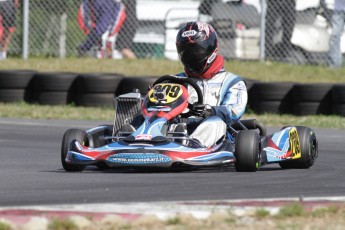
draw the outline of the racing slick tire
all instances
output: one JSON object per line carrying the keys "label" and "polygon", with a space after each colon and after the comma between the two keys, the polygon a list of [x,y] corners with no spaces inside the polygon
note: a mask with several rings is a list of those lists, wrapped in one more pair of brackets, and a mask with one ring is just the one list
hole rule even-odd
{"label": "racing slick tire", "polygon": [[84,170],[85,166],[85,165],[70,164],[66,162],[66,156],[70,146],[70,143],[74,140],[76,140],[86,146],[89,146],[89,139],[87,134],[86,131],[79,129],[68,129],[64,134],[62,142],[61,153],[61,161],[64,169],[69,172],[79,172]]}
{"label": "racing slick tire", "polygon": [[303,126],[296,126],[297,132],[299,137],[299,141],[301,153],[301,157],[297,159],[293,160],[289,160],[282,162],[279,163],[280,167],[284,169],[306,169],[312,166],[318,156],[318,142],[316,138],[315,134],[313,130],[307,127]]}
{"label": "racing slick tire", "polygon": [[[111,136],[112,136],[113,130],[113,126],[111,125],[102,125],[94,129],[89,132],[88,131],[89,139],[89,146],[93,148],[97,148],[105,145],[108,144],[109,140],[105,140],[107,139],[104,137]],[[103,162],[96,164],[96,166],[97,168],[102,169],[107,169],[110,167]]]}
{"label": "racing slick tire", "polygon": [[93,148],[97,148],[105,145],[108,144],[109,140],[105,140],[107,139],[104,137],[111,136],[112,136],[113,130],[113,125],[100,125],[100,126],[88,132],[89,140],[89,147]]}
{"label": "racing slick tire", "polygon": [[258,133],[254,131],[250,130],[244,130],[239,132],[236,139],[235,148],[235,153],[236,161],[235,165],[236,171],[241,172],[253,172],[257,171],[260,165],[260,153],[261,151],[260,138]]}

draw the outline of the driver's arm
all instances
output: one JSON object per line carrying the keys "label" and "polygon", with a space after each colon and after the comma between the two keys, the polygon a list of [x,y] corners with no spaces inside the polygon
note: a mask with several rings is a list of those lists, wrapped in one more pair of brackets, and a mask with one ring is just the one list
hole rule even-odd
{"label": "driver's arm", "polygon": [[212,106],[213,109],[215,114],[216,115],[222,118],[227,124],[231,124],[235,121],[239,120],[242,116],[244,114],[248,99],[248,95],[246,86],[244,81],[240,80],[234,84],[230,85],[226,91],[225,95],[221,101],[220,106]]}

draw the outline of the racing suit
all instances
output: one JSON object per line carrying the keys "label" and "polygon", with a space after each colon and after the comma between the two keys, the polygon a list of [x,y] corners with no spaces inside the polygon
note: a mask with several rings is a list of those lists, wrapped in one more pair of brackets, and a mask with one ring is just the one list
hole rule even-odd
{"label": "racing suit", "polygon": [[[195,78],[203,94],[203,100],[204,104],[210,106],[212,109],[212,116],[208,117],[202,121],[190,135],[193,138],[197,139],[202,144],[207,147],[211,147],[213,145],[219,140],[226,135],[227,126],[231,125],[242,117],[246,107],[248,99],[247,89],[244,80],[235,74],[229,72],[221,71],[212,78],[210,79]],[[197,92],[190,86],[188,87],[189,95],[189,103],[193,104],[193,103],[197,102]],[[187,77],[185,73],[179,73],[177,77]]]}

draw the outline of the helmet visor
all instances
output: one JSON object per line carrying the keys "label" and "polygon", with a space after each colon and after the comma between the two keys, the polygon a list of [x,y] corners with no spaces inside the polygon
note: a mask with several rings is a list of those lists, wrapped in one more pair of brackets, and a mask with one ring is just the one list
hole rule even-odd
{"label": "helmet visor", "polygon": [[200,73],[204,72],[206,67],[207,67],[207,61],[210,54],[204,51],[206,50],[198,48],[191,46],[189,47],[185,47],[185,49],[181,52],[179,52],[181,60],[181,61],[185,67],[186,68],[193,73]]}

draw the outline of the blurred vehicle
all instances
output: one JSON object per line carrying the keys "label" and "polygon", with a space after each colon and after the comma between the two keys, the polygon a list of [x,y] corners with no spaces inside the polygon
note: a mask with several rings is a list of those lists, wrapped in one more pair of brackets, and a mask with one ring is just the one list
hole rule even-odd
{"label": "blurred vehicle", "polygon": [[[160,58],[177,59],[177,54],[175,44],[175,40],[178,27],[187,21],[196,20],[198,17],[198,7],[201,3],[197,0],[137,0],[137,17],[139,21],[139,26],[133,40],[136,46],[135,51],[137,56],[146,58],[147,57]],[[173,26],[177,30],[172,30]]]}
{"label": "blurred vehicle", "polygon": [[[218,34],[219,38],[220,53],[227,59],[259,60],[260,56],[260,35],[261,5],[260,0],[224,0],[215,4],[210,7],[211,15],[206,15],[200,14],[198,8],[201,1],[191,0],[138,0],[137,5],[137,12],[140,26],[136,35],[133,41],[140,47],[137,51],[141,57],[153,57],[166,58],[172,60],[178,60],[175,44],[175,38],[178,30],[185,22],[193,20],[202,20],[211,23],[215,28]],[[312,0],[308,1],[300,0],[296,0],[296,21],[291,40],[292,48],[288,51],[288,55],[284,61],[296,64],[325,64],[329,45],[328,43],[331,31],[331,27],[324,16],[320,14],[320,0]],[[282,34],[279,29],[283,25],[278,25],[278,30],[274,35],[274,41],[280,41]],[[345,53],[345,36],[343,36],[341,46],[342,52]]]}

